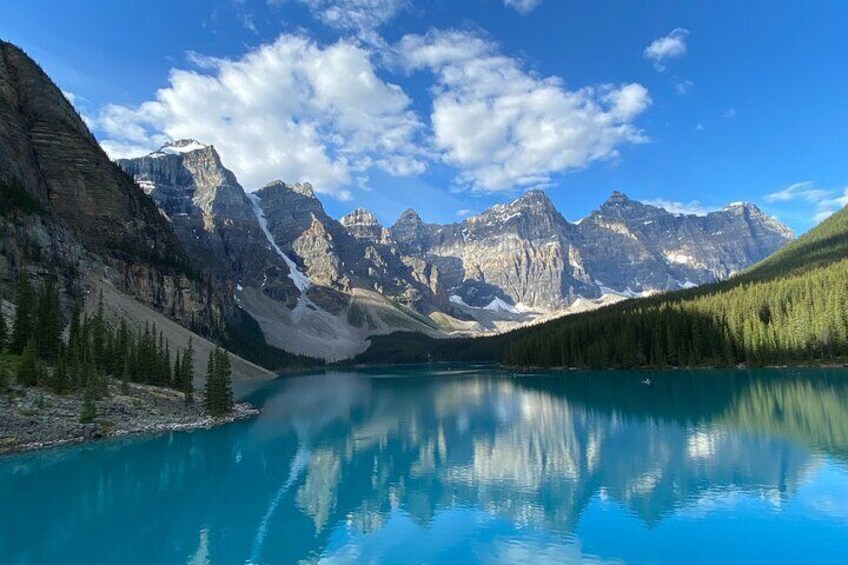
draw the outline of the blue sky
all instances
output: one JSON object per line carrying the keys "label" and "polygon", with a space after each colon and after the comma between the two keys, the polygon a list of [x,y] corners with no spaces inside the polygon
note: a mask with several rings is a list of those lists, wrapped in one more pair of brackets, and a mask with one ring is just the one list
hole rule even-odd
{"label": "blue sky", "polygon": [[112,156],[140,155],[172,137],[192,137],[217,146],[226,165],[236,171],[248,191],[272,179],[312,181],[333,216],[362,205],[390,224],[404,208],[413,207],[428,221],[447,222],[513,198],[528,188],[544,188],[568,220],[579,219],[617,189],[643,201],[664,202],[679,210],[709,210],[737,200],[753,201],[801,233],[847,200],[848,55],[848,4],[779,1],[724,3],[555,1],[551,0],[211,0],[73,3],[43,0],[3,1],[0,36],[25,48],[72,98]]}

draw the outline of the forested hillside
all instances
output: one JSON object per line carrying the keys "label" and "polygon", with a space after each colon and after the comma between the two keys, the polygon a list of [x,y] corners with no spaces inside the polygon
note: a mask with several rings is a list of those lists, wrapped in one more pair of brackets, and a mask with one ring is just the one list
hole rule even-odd
{"label": "forested hillside", "polygon": [[492,338],[452,341],[423,340],[407,335],[381,338],[357,360],[370,363],[380,358],[390,361],[450,360],[455,361],[499,361],[507,365],[552,367],[557,366],[604,368],[611,367],[729,365],[744,363],[756,365],[829,361],[848,357],[848,210],[843,210],[788,246],[748,270],[724,282],[650,298],[632,300],[589,313],[568,316],[549,323]]}

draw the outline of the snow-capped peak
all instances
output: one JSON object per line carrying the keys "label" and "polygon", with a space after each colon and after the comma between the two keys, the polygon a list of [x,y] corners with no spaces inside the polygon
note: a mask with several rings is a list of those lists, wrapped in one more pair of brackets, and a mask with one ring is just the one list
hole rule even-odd
{"label": "snow-capped peak", "polygon": [[167,155],[180,155],[189,153],[194,151],[206,149],[210,146],[201,143],[193,139],[182,139],[166,143],[156,151],[150,154],[151,157],[157,157]]}

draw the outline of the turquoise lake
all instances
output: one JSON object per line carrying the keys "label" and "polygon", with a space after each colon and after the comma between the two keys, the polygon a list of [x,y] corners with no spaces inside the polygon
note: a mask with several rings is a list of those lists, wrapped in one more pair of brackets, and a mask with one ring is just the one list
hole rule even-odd
{"label": "turquoise lake", "polygon": [[263,411],[257,419],[213,429],[109,441],[0,458],[0,563],[234,564],[247,563],[848,563],[848,370],[801,370],[542,373],[516,376],[481,366],[457,369],[344,371],[277,379],[246,394]]}

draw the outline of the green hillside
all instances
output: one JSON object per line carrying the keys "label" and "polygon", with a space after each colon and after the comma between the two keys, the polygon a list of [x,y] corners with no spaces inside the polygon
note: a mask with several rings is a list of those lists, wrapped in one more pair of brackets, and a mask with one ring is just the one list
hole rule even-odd
{"label": "green hillside", "polygon": [[728,365],[743,363],[758,365],[820,362],[848,358],[848,210],[842,210],[808,233],[750,269],[726,281],[689,290],[625,302],[595,311],[566,317],[532,328],[528,328],[491,338],[454,340],[433,340],[411,335],[394,335],[375,339],[371,349],[356,359],[361,362],[472,361],[496,361],[516,366],[618,367]]}

